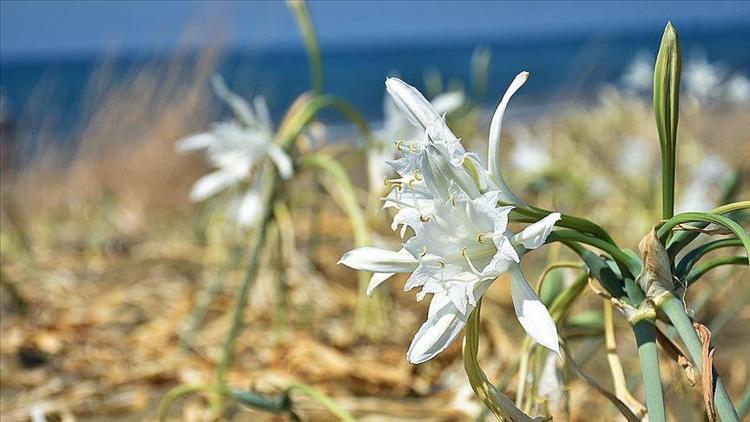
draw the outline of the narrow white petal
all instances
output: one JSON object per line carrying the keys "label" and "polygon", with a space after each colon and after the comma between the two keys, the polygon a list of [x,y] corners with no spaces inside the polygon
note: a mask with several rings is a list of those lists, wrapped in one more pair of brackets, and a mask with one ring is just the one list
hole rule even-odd
{"label": "narrow white petal", "polygon": [[508,88],[496,110],[491,122],[489,138],[489,152],[488,156],[490,173],[495,177],[503,193],[515,199],[513,202],[520,202],[520,199],[515,196],[505,182],[502,175],[501,168],[500,146],[501,142],[502,120],[509,101],[518,89],[525,83],[528,78],[528,72],[522,72],[517,75]]}
{"label": "narrow white petal", "polygon": [[218,75],[214,75],[212,78],[213,89],[216,95],[220,98],[230,107],[237,118],[244,124],[248,126],[254,126],[256,122],[256,118],[249,104],[240,96],[234,93],[228,89],[222,77]]}
{"label": "narrow white petal", "polygon": [[268,154],[271,159],[274,163],[278,170],[280,175],[284,179],[288,179],[293,173],[293,169],[292,162],[290,158],[280,147],[272,143],[268,145]]}
{"label": "narrow white petal", "polygon": [[202,177],[195,183],[191,191],[190,196],[191,200],[198,202],[206,199],[214,195],[228,186],[235,182],[236,178],[231,174],[227,172],[219,170]]}
{"label": "narrow white petal", "polygon": [[466,324],[466,316],[462,315],[446,294],[439,293],[434,295],[430,304],[429,317],[416,333],[407,353],[408,361],[413,364],[419,364],[431,359],[451,345],[459,336]]}
{"label": "narrow white petal", "polygon": [[510,270],[512,299],[518,320],[524,329],[531,338],[541,345],[559,354],[559,339],[554,321],[546,307],[531,287],[523,275],[519,265],[513,265]]}
{"label": "narrow white petal", "polygon": [[435,97],[431,102],[434,110],[441,114],[445,113],[449,113],[461,107],[465,102],[465,94],[461,91],[454,91],[441,94]]}
{"label": "narrow white petal", "polygon": [[262,205],[260,199],[260,190],[256,187],[249,190],[241,199],[238,203],[235,212],[235,217],[240,226],[247,227],[254,225],[258,218],[262,209]]}
{"label": "narrow white petal", "polygon": [[181,153],[196,150],[207,148],[210,145],[216,141],[216,136],[209,132],[191,135],[182,139],[175,144],[175,151]]}
{"label": "narrow white petal", "polygon": [[427,99],[415,88],[397,78],[388,78],[386,81],[386,88],[396,104],[406,115],[410,122],[417,127],[426,130],[436,121],[440,119],[440,116]]}
{"label": "narrow white petal", "polygon": [[516,244],[522,244],[527,249],[535,249],[543,245],[552,230],[555,223],[561,219],[561,213],[553,212],[542,219],[528,226],[522,231],[513,237],[513,242]]}
{"label": "narrow white petal", "polygon": [[372,247],[361,247],[348,252],[343,255],[339,262],[351,268],[359,270],[383,273],[395,273],[410,272],[417,268],[418,264],[416,260],[410,253],[402,248],[399,252]]}
{"label": "narrow white petal", "polygon": [[394,275],[396,273],[373,273],[367,288],[366,291],[367,296],[371,296],[375,288],[376,288],[381,284]]}

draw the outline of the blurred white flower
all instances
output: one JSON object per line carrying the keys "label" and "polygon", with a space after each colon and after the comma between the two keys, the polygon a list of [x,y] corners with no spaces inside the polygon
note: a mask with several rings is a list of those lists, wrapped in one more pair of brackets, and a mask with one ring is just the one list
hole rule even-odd
{"label": "blurred white flower", "polygon": [[729,179],[732,174],[731,168],[720,158],[714,155],[709,155],[702,160],[694,170],[692,178],[690,182],[682,192],[678,191],[680,200],[676,209],[680,212],[703,211],[708,211],[714,208],[716,202],[720,199],[716,193],[722,191],[721,184]]}
{"label": "blurred white flower", "polygon": [[[507,225],[512,206],[497,206],[499,201],[516,202],[517,197],[507,188],[497,167],[491,172],[482,167],[475,154],[465,152],[459,141],[446,125],[444,119],[418,91],[401,80],[391,78],[386,81],[388,91],[411,123],[424,132],[423,138],[402,146],[402,157],[390,163],[400,177],[391,181],[393,188],[384,205],[399,208],[394,221],[394,230],[400,225],[402,238],[409,228],[413,233],[398,252],[371,247],[355,249],[345,254],[340,262],[352,268],[375,273],[368,288],[368,293],[396,273],[411,273],[404,290],[421,287],[416,299],[421,300],[429,293],[433,294],[427,320],[417,332],[407,354],[408,360],[415,364],[425,362],[447,348],[460,334],[479,299],[496,278],[505,273],[510,275],[512,298],[519,322],[533,340],[558,353],[558,338],[554,320],[520,271],[520,258],[526,251],[541,246],[560,217],[560,213],[552,213],[518,233],[512,232]],[[516,78],[497,109],[491,130],[491,151],[499,153],[500,121],[511,95],[523,84],[528,74],[524,72]]]}
{"label": "blurred white flower", "polygon": [[724,85],[724,95],[730,103],[738,105],[745,105],[750,104],[750,80],[745,75],[739,74],[735,74],[726,81]]}
{"label": "blurred white flower", "polygon": [[[200,178],[193,186],[190,196],[193,201],[202,201],[228,188],[245,185],[249,180],[257,166],[267,157],[274,163],[283,179],[290,177],[293,172],[292,160],[280,147],[273,142],[274,136],[272,124],[266,103],[263,97],[256,97],[251,105],[239,96],[229,91],[221,78],[215,77],[213,81],[214,91],[233,111],[234,119],[226,122],[215,123],[210,131],[189,136],[177,142],[175,149],[179,152],[205,150],[208,160],[216,170]],[[252,225],[259,214],[259,185],[256,180],[247,190],[232,201],[230,214],[243,226]]]}
{"label": "blurred white flower", "polygon": [[516,140],[517,140],[511,153],[511,163],[514,169],[523,173],[538,173],[544,170],[550,165],[551,161],[549,150],[544,143],[538,141],[527,128],[523,127],[516,130]]}
{"label": "blurred white flower", "polygon": [[621,143],[624,147],[619,150],[617,164],[619,171],[630,177],[637,178],[648,172],[652,167],[654,159],[654,151],[651,145],[652,141],[640,136],[624,136]]}
{"label": "blurred white flower", "polygon": [[709,63],[705,54],[695,56],[684,65],[683,76],[685,92],[689,99],[696,102],[700,105],[704,105],[711,100],[721,96],[721,91],[719,87],[722,81],[726,76],[726,72],[723,66],[718,63]]}
{"label": "blurred white flower", "polygon": [[624,73],[621,80],[624,86],[629,89],[638,93],[643,92],[650,91],[653,84],[654,56],[649,53],[641,50],[630,63]]}

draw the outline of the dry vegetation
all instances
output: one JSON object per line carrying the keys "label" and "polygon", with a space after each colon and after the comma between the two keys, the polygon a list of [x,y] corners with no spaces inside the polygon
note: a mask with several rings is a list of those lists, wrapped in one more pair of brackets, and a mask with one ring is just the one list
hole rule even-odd
{"label": "dry vegetation", "polygon": [[[92,97],[93,118],[86,123],[74,161],[60,165],[49,152],[18,173],[2,176],[2,316],[0,339],[0,410],[4,420],[23,420],[44,415],[61,419],[153,419],[160,399],[175,384],[210,382],[229,322],[229,311],[242,274],[249,235],[227,231],[212,208],[188,203],[188,188],[206,169],[200,157],[175,155],[173,141],[208,124],[214,114],[206,86],[215,58],[207,56],[188,72],[179,62],[170,69],[157,68],[114,86],[102,85]],[[396,281],[361,329],[353,330],[358,297],[355,272],[335,265],[342,253],[352,247],[346,216],[308,181],[298,181],[292,203],[294,234],[285,306],[279,306],[278,274],[265,266],[253,290],[228,380],[231,385],[273,395],[293,381],[313,385],[362,420],[471,420],[481,409],[467,385],[457,344],[428,364],[413,367],[403,358],[408,344],[426,311],[426,304],[416,304],[413,294],[401,294]],[[553,164],[534,173],[508,172],[511,184],[531,202],[553,209],[588,215],[633,249],[656,216],[658,144],[649,105],[608,90],[595,105],[540,118],[530,124],[530,134],[549,149]],[[735,399],[746,389],[750,366],[750,308],[744,268],[720,269],[689,294],[688,301],[697,318],[714,329],[718,368]],[[722,158],[734,168],[741,168],[739,198],[747,199],[750,120],[750,110],[693,110],[686,110],[681,129],[680,186],[686,186],[707,151]],[[523,335],[516,321],[504,283],[496,283],[484,303],[481,360],[493,380],[500,381],[512,370]],[[612,386],[601,340],[586,336],[602,328],[573,321],[564,329],[580,365],[606,387]],[[671,420],[700,420],[701,398],[673,362],[662,364]],[[555,415],[568,414],[571,420],[618,420],[616,409],[583,382],[575,378],[570,381],[570,408],[553,410]],[[182,351],[180,341],[205,287],[218,279],[218,291],[188,349]],[[618,341],[630,387],[642,399],[634,342],[624,323]],[[177,420],[200,420],[208,415],[206,397],[194,394],[177,402],[171,414]],[[332,419],[317,403],[295,395],[295,408],[307,420]],[[636,163],[644,167],[624,177],[617,163],[636,143],[644,155]],[[600,317],[601,302],[588,291],[574,309],[574,315]],[[554,246],[536,254],[525,266],[530,278],[541,273],[547,254],[567,256]],[[282,418],[232,405],[225,415],[228,419]],[[372,223],[383,239],[393,239],[383,214]],[[505,391],[513,398],[515,379],[505,379]],[[347,161],[359,159],[358,152],[346,151]],[[638,202],[623,199],[635,192]]]}

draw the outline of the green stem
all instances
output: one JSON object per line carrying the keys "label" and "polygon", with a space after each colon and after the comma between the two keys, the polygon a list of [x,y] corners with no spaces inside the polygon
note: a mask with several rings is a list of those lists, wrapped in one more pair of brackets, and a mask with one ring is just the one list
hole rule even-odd
{"label": "green stem", "polygon": [[746,201],[740,201],[723,205],[712,210],[711,213],[723,215],[729,213],[737,211],[750,209],[750,200]]}
{"label": "green stem", "polygon": [[696,212],[688,212],[679,214],[669,219],[658,229],[657,234],[662,243],[666,241],[667,237],[674,228],[679,225],[694,222],[701,222],[718,224],[723,226],[732,231],[742,242],[750,254],[750,236],[745,229],[732,219],[719,214]]}
{"label": "green stem", "polygon": [[707,370],[713,371],[714,387],[714,401],[718,415],[723,422],[740,421],[739,415],[733,406],[729,395],[715,368],[702,368],[703,361],[702,348],[702,343],[696,331],[690,318],[687,314],[681,301],[671,293],[668,293],[665,299],[659,305],[670,320],[685,344],[696,368],[700,371]]}
{"label": "green stem", "polygon": [[319,43],[315,28],[311,18],[305,0],[288,0],[288,4],[293,13],[303,37],[311,63],[311,83],[313,88],[313,92],[317,95],[321,95],[323,91],[323,68]]}
{"label": "green stem", "polygon": [[298,111],[289,119],[288,123],[282,126],[277,134],[277,138],[282,147],[288,147],[294,139],[317,114],[322,109],[330,107],[333,108],[341,113],[354,124],[362,136],[366,139],[369,144],[373,144],[376,142],[372,139],[372,135],[366,120],[361,116],[351,104],[339,98],[329,95],[324,95],[315,98],[306,103],[303,108]]}
{"label": "green stem", "polygon": [[263,196],[261,200],[262,212],[251,247],[252,254],[243,280],[237,295],[232,315],[230,328],[224,343],[217,371],[217,384],[224,385],[226,381],[226,372],[231,363],[234,344],[242,328],[242,322],[250,288],[256,277],[269,224],[272,218],[273,212],[272,203],[277,192],[278,179],[273,166],[267,163],[265,170],[264,178],[267,182],[263,192]]}
{"label": "green stem", "polygon": [[581,258],[589,269],[590,275],[598,280],[611,296],[620,298],[626,296],[625,286],[622,280],[604,260],[593,252],[572,241],[562,240],[560,242],[569,248]]}
{"label": "green stem", "polygon": [[649,420],[652,422],[657,422],[666,421],[665,410],[660,374],[658,353],[656,343],[656,334],[654,322],[650,320],[641,320],[633,325],[633,330],[637,341],[639,358]]}
{"label": "green stem", "polygon": [[684,279],[685,288],[688,288],[705,274],[711,270],[718,267],[728,265],[748,265],[748,257],[744,256],[726,256],[724,257],[720,257],[708,260],[701,264],[696,266]]}
{"label": "green stem", "polygon": [[[300,163],[301,167],[311,167],[326,171],[329,177],[321,180],[323,186],[347,214],[353,231],[355,246],[362,247],[370,244],[370,232],[364,212],[358,204],[354,188],[343,166],[327,154],[317,153],[303,157]],[[359,271],[358,276],[358,286],[360,294],[360,298],[355,318],[354,333],[358,334],[366,330],[368,326],[372,329],[370,310],[379,308],[379,303],[370,301],[365,294],[369,279],[369,273]]]}
{"label": "green stem", "polygon": [[[693,231],[682,231],[674,235],[674,236],[667,247],[667,252],[670,258],[674,259],[674,257],[700,234],[699,230]],[[750,207],[750,201],[744,201],[742,202],[737,202],[716,208],[709,213],[696,213],[703,216],[714,214],[720,216]],[[698,229],[705,228],[711,222],[704,219],[703,221],[691,227]]]}
{"label": "green stem", "polygon": [[208,385],[179,385],[168,392],[160,402],[157,412],[157,419],[161,422],[166,420],[169,410],[176,399],[184,395],[190,394],[202,391],[210,392],[214,390],[214,386]]}
{"label": "green stem", "polygon": [[621,271],[624,277],[629,273],[632,276],[639,274],[642,266],[638,259],[628,254],[613,244],[595,237],[574,231],[570,230],[558,230],[552,232],[547,239],[547,243],[559,241],[570,241],[587,244],[595,247],[605,252],[611,256],[618,265]]}
{"label": "green stem", "polygon": [[728,247],[742,246],[742,242],[738,239],[722,239],[710,242],[693,249],[682,258],[675,269],[675,277],[682,278],[689,273],[695,263],[708,253],[717,249]]}
{"label": "green stem", "polygon": [[509,420],[515,422],[533,422],[534,420],[515,406],[512,400],[490,383],[479,365],[477,358],[479,342],[479,324],[481,308],[481,298],[476,307],[469,317],[465,330],[465,335],[463,345],[463,352],[464,366],[471,386],[475,394],[494,415],[501,420]]}
{"label": "green stem", "polygon": [[[616,245],[616,243],[613,239],[603,228],[587,219],[561,213],[561,219],[556,225],[562,227],[568,228],[590,234],[606,242]],[[530,219],[516,218],[514,219],[521,222],[535,222],[553,212],[542,208],[524,204],[519,204],[501,203],[501,205],[510,205],[514,206],[513,212],[514,216],[520,214],[521,216],[530,217]]]}
{"label": "green stem", "polygon": [[310,386],[302,384],[292,384],[287,388],[287,393],[291,393],[293,391],[297,391],[307,396],[322,405],[331,413],[344,422],[353,422],[355,421],[354,417],[336,403],[330,398],[316,389]]}

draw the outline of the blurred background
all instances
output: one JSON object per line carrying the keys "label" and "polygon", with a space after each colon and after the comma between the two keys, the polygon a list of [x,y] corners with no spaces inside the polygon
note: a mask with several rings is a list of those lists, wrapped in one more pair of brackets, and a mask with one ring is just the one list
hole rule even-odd
{"label": "blurred background", "polygon": [[[411,2],[389,3],[368,1],[360,2],[315,2],[311,5],[324,58],[327,92],[349,99],[368,119],[381,120],[384,75],[397,74],[422,90],[425,76],[440,74],[445,82],[469,84],[471,52],[479,45],[488,49],[492,56],[485,101],[489,106],[519,70],[528,70],[533,78],[518,98],[519,106],[560,107],[557,103],[589,99],[603,84],[620,82],[628,65],[640,53],[655,56],[657,40],[664,22],[670,19],[679,24],[686,59],[721,64],[722,73],[745,72],[750,68],[750,58],[745,45],[750,33],[750,10],[741,2],[612,2],[599,4],[587,2]],[[278,119],[291,101],[309,85],[306,53],[294,20],[282,2],[159,2],[105,1],[21,2],[7,1],[2,4],[2,46],[0,50],[4,118],[18,121],[19,129],[33,130],[28,122],[38,122],[63,140],[91,118],[90,92],[93,76],[106,72],[110,84],[154,65],[183,55],[187,68],[210,50],[215,57],[214,71],[222,75],[233,89],[245,97],[261,94],[268,98],[273,116]],[[44,96],[44,111],[32,109],[34,96]],[[33,134],[24,144],[35,142]]]}
{"label": "blurred background", "polygon": [[[221,75],[230,89],[247,99],[264,95],[277,126],[295,99],[311,88],[308,52],[293,14],[284,2],[198,1],[4,1],[0,2],[1,255],[2,273],[0,411],[8,420],[153,419],[159,401],[172,386],[210,380],[229,321],[229,311],[242,275],[250,236],[221,226],[216,212],[222,202],[194,204],[189,199],[190,186],[210,167],[201,156],[175,154],[174,142],[231,115],[211,91],[210,76]],[[348,100],[377,132],[383,125],[385,76],[398,75],[431,98],[446,92],[463,92],[467,102],[447,119],[468,148],[484,154],[489,116],[515,74],[527,69],[531,78],[513,99],[506,118],[508,177],[515,190],[531,203],[592,218],[632,249],[658,218],[658,143],[650,106],[653,62],[665,23],[670,19],[680,33],[683,56],[682,111],[678,183],[679,210],[710,209],[724,199],[746,199],[750,149],[750,4],[740,1],[688,2],[458,2],[312,1],[308,6],[319,39],[324,73],[324,91]],[[312,178],[297,180],[291,204],[295,241],[282,309],[274,270],[261,271],[253,291],[230,382],[272,395],[291,382],[305,382],[327,393],[360,419],[473,420],[482,411],[466,384],[458,348],[453,347],[434,362],[416,367],[407,364],[403,354],[427,310],[424,303],[415,306],[413,294],[400,293],[401,279],[380,297],[362,327],[356,273],[334,264],[353,243],[344,214]],[[734,398],[747,390],[750,286],[740,284],[740,269],[720,271],[688,298],[698,317],[712,323],[718,364]],[[497,380],[509,372],[523,333],[514,321],[507,290],[498,288],[485,303],[487,340],[481,342],[488,373]],[[364,141],[342,115],[325,111],[308,134],[309,144],[333,148],[356,185],[360,204],[371,202],[362,165]],[[582,322],[586,316],[601,319],[600,301],[590,294],[567,329],[583,338],[575,345],[588,372],[609,381],[600,342],[586,339],[586,333],[601,333],[601,327]],[[571,405],[559,411],[571,420],[617,420],[617,410],[580,383],[565,387]],[[670,392],[690,402],[669,405],[672,420],[699,420],[700,395],[675,368],[666,369]],[[211,420],[204,397],[189,397],[171,412],[175,420]],[[382,210],[369,218],[373,243],[390,246],[399,244]],[[621,341],[630,387],[641,398],[635,346],[627,333]],[[318,403],[303,398],[296,404],[310,421],[332,419]],[[545,260],[566,253],[552,248],[527,264],[530,281],[543,271]],[[265,415],[237,408],[223,417],[251,421]],[[560,284],[570,283],[574,275],[560,270]],[[506,382],[510,397],[516,382]],[[585,409],[600,409],[594,418]]]}

